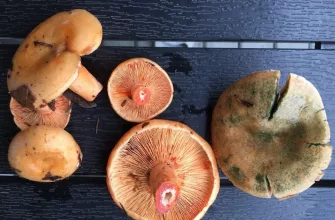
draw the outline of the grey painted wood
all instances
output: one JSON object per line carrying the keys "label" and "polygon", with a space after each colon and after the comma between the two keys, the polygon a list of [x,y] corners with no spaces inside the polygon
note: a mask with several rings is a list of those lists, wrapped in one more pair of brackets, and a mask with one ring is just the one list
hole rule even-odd
{"label": "grey painted wood", "polygon": [[[129,219],[122,210],[117,207],[111,197],[106,186],[104,178],[73,178],[59,182],[50,184],[35,183],[19,179],[8,178],[0,180],[0,198],[1,204],[0,209],[1,217],[6,220],[15,219],[112,219],[120,220],[123,219]],[[335,190],[331,188],[311,188],[299,195],[293,198],[281,201],[274,198],[268,199],[263,199],[251,196],[231,186],[225,186],[220,188],[219,194],[214,203],[209,209],[203,219],[207,220],[218,219],[225,219],[232,220],[243,219],[254,220],[293,219],[305,220],[309,219],[328,220],[332,219],[335,207]]]}
{"label": "grey painted wood", "polygon": [[312,1],[300,0],[296,1],[286,0],[281,1],[271,0],[254,0],[248,1],[240,0],[228,1],[212,0],[208,1],[204,0],[188,1],[173,0],[169,1],[161,0],[143,0],[139,1],[131,0],[104,1],[100,0],[96,1],[67,1],[63,0],[53,1],[33,0],[35,1],[23,0],[16,1],[8,0],[0,0],[0,37],[24,37],[38,24],[48,17],[58,12],[75,8],[83,8],[89,10],[99,18],[103,25],[105,38],[123,40],[127,39],[138,40],[208,40],[212,41],[225,40],[276,40],[299,41],[335,41],[335,25],[333,21],[335,16],[335,2],[326,0]]}
{"label": "grey painted wood", "polygon": [[[67,130],[73,135],[83,150],[83,160],[82,167],[75,173],[79,175],[105,175],[105,168],[110,151],[123,134],[134,125],[121,119],[111,108],[106,90],[106,85],[111,72],[120,62],[132,57],[146,57],[155,61],[167,71],[174,84],[175,92],[173,100],[168,109],[157,117],[183,122],[192,128],[210,143],[210,123],[212,110],[220,93],[233,82],[254,71],[266,69],[278,69],[282,71],[281,85],[286,80],[289,72],[293,72],[304,76],[314,84],[322,96],[331,129],[331,137],[335,136],[335,95],[334,84],[335,74],[333,70],[335,65],[335,55],[333,51],[313,50],[266,50],[244,49],[193,49],[187,50],[180,48],[149,48],[145,49],[133,48],[114,48],[102,47],[92,55],[83,58],[83,63],[97,78],[105,87],[96,100],[98,108],[86,109],[74,105],[72,115]],[[3,75],[0,81],[0,137],[0,174],[12,174],[7,161],[7,149],[11,139],[19,130],[15,126],[8,108],[9,98],[6,85],[6,69],[10,67],[10,60],[17,46],[0,46],[0,55],[2,59],[0,66],[0,71]],[[325,174],[324,179],[335,179],[335,161],[334,159]],[[98,131],[96,135],[96,125],[99,118]],[[334,140],[330,141],[334,146]]]}

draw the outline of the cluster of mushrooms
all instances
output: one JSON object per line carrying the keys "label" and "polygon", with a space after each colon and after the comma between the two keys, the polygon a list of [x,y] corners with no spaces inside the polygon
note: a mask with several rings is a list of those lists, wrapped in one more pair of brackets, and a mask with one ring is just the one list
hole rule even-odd
{"label": "cluster of mushrooms", "polygon": [[64,129],[70,120],[71,112],[71,100],[80,104],[84,103],[89,107],[102,89],[102,85],[95,78],[81,63],[81,56],[87,55],[93,52],[100,46],[102,39],[102,26],[96,17],[84,10],[74,10],[56,14],[40,24],[26,37],[17,50],[12,60],[12,66],[7,75],[7,84],[10,96],[10,108],[15,124],[22,130],[13,138],[8,151],[8,159],[11,167],[20,176],[33,181],[49,182],[63,179],[73,174],[79,167],[83,156],[79,146],[71,135]]}
{"label": "cluster of mushrooms", "polygon": [[[123,119],[137,124],[120,139],[111,151],[106,170],[107,185],[113,201],[129,216],[135,219],[201,219],[216,199],[220,185],[217,164],[236,187],[254,196],[266,198],[273,196],[279,199],[289,198],[305,190],[321,178],[331,159],[332,147],[329,143],[330,133],[326,115],[320,95],[314,86],[303,77],[291,73],[285,86],[278,92],[279,71],[272,70],[252,73],[234,83],[222,93],[213,112],[211,128],[212,134],[212,146],[193,130],[180,122],[154,118],[167,109],[173,99],[173,85],[168,75],[157,63],[145,58],[132,58],[118,65],[112,72],[107,85],[107,90],[112,108]],[[20,45],[13,59],[13,67],[8,73],[8,88],[11,96],[10,107],[15,123],[21,130],[13,139],[9,146],[8,157],[10,165],[19,176],[33,181],[44,182],[54,182],[71,176],[78,168],[82,160],[81,149],[71,135],[64,130],[70,120],[72,101],[84,107],[93,107],[95,99],[102,90],[102,86],[81,63],[81,56],[87,55],[93,52],[100,46],[102,38],[102,26],[96,17],[84,10],[79,9],[56,14],[37,26]]]}

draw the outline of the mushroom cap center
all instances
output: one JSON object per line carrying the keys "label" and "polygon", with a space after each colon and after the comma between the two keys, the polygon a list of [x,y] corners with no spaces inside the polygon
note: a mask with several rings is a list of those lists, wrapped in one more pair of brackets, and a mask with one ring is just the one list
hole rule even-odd
{"label": "mushroom cap center", "polygon": [[141,105],[145,104],[149,102],[151,96],[150,91],[149,89],[144,86],[135,86],[132,90],[131,92],[132,98],[137,104]]}

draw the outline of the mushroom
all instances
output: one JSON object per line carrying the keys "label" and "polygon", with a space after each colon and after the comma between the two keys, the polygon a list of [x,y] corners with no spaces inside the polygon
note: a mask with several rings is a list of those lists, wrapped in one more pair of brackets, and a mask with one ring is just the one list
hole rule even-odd
{"label": "mushroom", "polygon": [[12,61],[13,65],[7,76],[7,84],[10,95],[23,107],[38,108],[50,102],[63,94],[69,88],[88,101],[93,101],[97,95],[102,90],[102,86],[81,64],[81,56],[89,54],[93,52],[100,46],[102,39],[102,27],[98,19],[93,15],[85,10],[77,9],[66,12],[61,12],[52,16],[37,26],[26,38],[21,44],[14,56]]}
{"label": "mushroom", "polygon": [[110,101],[112,107],[119,116],[128,121],[135,122],[142,122],[153,118],[163,112],[171,103],[173,96],[173,85],[168,75],[157,63],[145,58],[133,58],[119,64],[110,76],[108,83],[108,94]]}
{"label": "mushroom", "polygon": [[285,85],[278,94],[277,91],[280,72],[275,70],[256,72],[241,79],[233,84],[223,92],[218,101],[213,112],[212,123],[212,146],[218,163],[224,173],[236,187],[254,196],[266,198],[273,196],[279,199],[284,199],[292,197],[306,190],[323,176],[323,170],[327,168],[331,160],[332,147],[329,143],[330,137],[330,132],[323,103],[319,93],[313,85],[303,77],[291,73]]}
{"label": "mushroom", "polygon": [[63,96],[60,96],[53,101],[48,104],[50,105],[45,105],[35,109],[23,107],[13,98],[10,99],[10,108],[11,112],[14,117],[14,121],[17,126],[22,130],[34,125],[46,125],[64,128],[66,127],[69,121],[71,113],[71,103],[68,99]]}
{"label": "mushroom", "polygon": [[110,154],[107,166],[107,183],[109,191],[115,203],[129,216],[135,219],[148,219],[152,220],[159,219],[199,219],[204,216],[208,209],[215,200],[219,190],[220,181],[215,158],[211,146],[194,131],[186,125],[178,122],[159,119],[154,119],[142,123],[135,126],[124,135],[118,142]]}
{"label": "mushroom", "polygon": [[12,140],[9,146],[8,155],[8,160],[10,165],[17,174],[21,177],[32,181],[41,182],[52,182],[61,180],[70,176],[77,170],[81,163],[82,159],[81,149],[72,136],[66,131],[60,128],[43,125],[33,126],[19,132]]}

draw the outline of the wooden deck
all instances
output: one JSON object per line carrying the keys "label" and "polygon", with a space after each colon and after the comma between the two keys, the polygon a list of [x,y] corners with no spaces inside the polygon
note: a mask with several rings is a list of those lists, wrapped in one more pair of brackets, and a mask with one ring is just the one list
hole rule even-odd
{"label": "wooden deck", "polygon": [[[115,205],[108,192],[105,181],[107,159],[112,148],[122,135],[135,124],[121,120],[112,109],[107,96],[106,85],[111,72],[120,63],[129,58],[142,56],[153,60],[166,70],[174,83],[175,93],[173,101],[168,109],[158,117],[182,122],[191,127],[210,143],[209,125],[213,108],[218,97],[231,83],[252,72],[265,69],[278,69],[282,72],[281,83],[282,85],[290,72],[303,76],[314,84],[322,96],[331,130],[331,137],[335,136],[335,53],[333,44],[335,40],[335,2],[323,0],[319,1],[290,1],[260,0],[246,1],[240,0],[225,2],[213,0],[209,1],[149,1],[56,1],[52,3],[41,1],[0,1],[0,39],[7,44],[0,44],[0,112],[0,200],[0,216],[4,219],[128,219],[124,212]],[[96,100],[98,108],[86,109],[74,105],[70,122],[66,130],[72,134],[83,151],[83,163],[79,170],[67,180],[48,184],[31,182],[17,177],[10,168],[7,159],[7,152],[10,141],[19,130],[14,123],[9,108],[9,99],[6,77],[7,69],[11,67],[11,60],[18,46],[12,39],[22,39],[39,23],[56,12],[84,7],[99,18],[104,28],[104,40],[155,40],[208,41],[238,41],[249,40],[256,41],[311,42],[317,44],[316,49],[306,50],[282,49],[239,49],[173,48],[111,47],[102,46],[90,56],[83,57],[82,63],[105,87]],[[249,220],[282,219],[334,219],[335,207],[335,161],[333,159],[322,180],[306,191],[293,198],[282,201],[274,199],[262,199],[251,196],[234,187],[221,172],[221,187],[218,197],[203,219],[245,219]]]}

